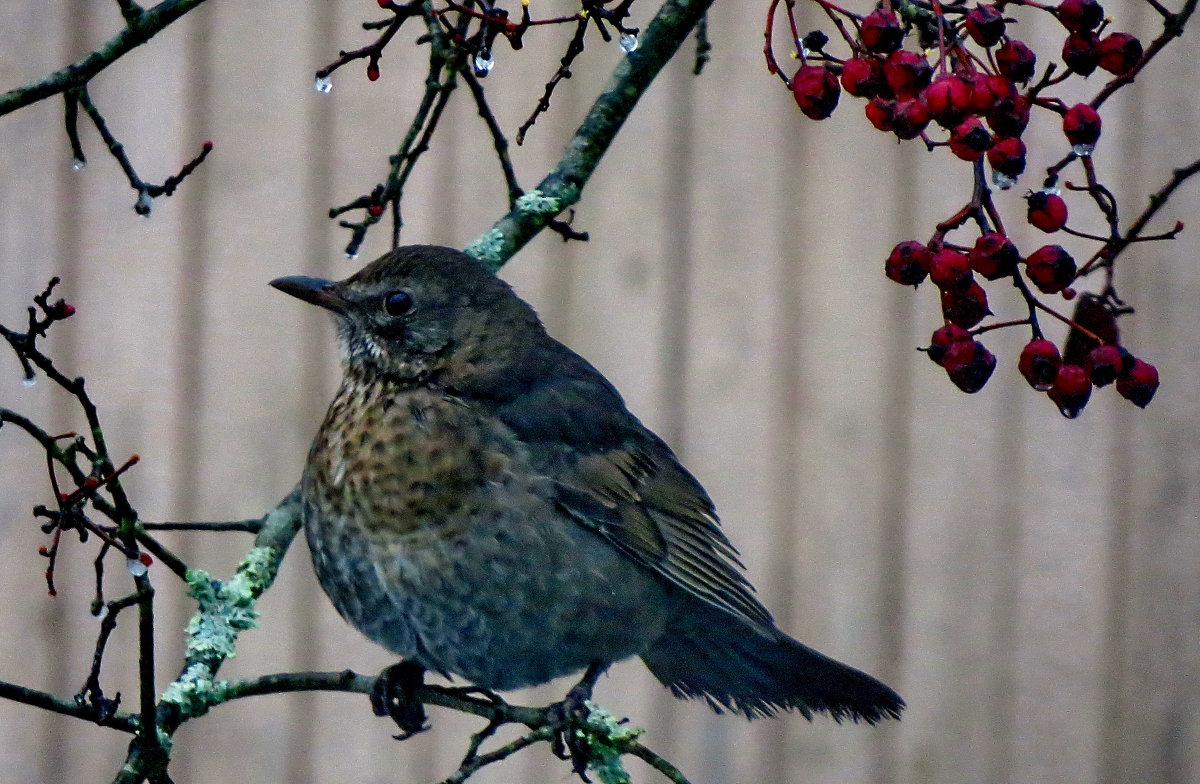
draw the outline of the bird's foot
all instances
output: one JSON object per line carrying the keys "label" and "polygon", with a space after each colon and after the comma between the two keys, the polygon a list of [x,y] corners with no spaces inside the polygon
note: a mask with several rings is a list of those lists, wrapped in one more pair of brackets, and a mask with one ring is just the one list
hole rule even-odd
{"label": "bird's foot", "polygon": [[588,668],[581,680],[571,689],[563,700],[550,706],[547,717],[554,734],[551,750],[561,759],[571,759],[573,772],[585,782],[591,781],[585,773],[592,754],[585,740],[577,730],[586,720],[590,711],[587,704],[591,697],[597,679],[607,668],[607,664],[593,663]]}
{"label": "bird's foot", "polygon": [[401,734],[394,736],[397,740],[404,740],[428,729],[427,718],[423,705],[417,697],[416,691],[422,686],[425,668],[415,662],[402,661],[387,668],[381,672],[371,693],[370,700],[375,716],[389,716],[401,730]]}

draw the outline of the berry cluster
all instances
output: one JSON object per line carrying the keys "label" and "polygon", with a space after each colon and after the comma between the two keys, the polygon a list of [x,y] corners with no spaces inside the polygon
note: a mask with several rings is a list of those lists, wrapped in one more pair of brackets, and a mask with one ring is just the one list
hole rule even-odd
{"label": "berry cluster", "polygon": [[[1148,57],[1137,37],[1107,30],[1109,22],[1098,0],[1062,0],[1056,7],[1023,0],[998,0],[994,3],[941,5],[935,0],[889,0],[863,16],[824,0],[812,0],[834,24],[850,52],[842,59],[825,50],[830,38],[819,30],[800,36],[791,1],[784,4],[800,67],[791,78],[780,72],[771,41],[780,0],[769,5],[764,51],[769,69],[789,88],[801,112],[815,121],[831,116],[843,92],[865,100],[865,117],[873,127],[903,140],[920,139],[931,152],[941,148],[972,166],[976,178],[969,203],[938,225],[929,242],[907,241],[897,244],[884,264],[887,278],[914,287],[929,279],[938,290],[945,325],[934,332],[927,354],[966,392],[979,391],[991,376],[997,359],[977,338],[987,330],[1024,325],[1033,334],[1016,364],[1033,389],[1046,392],[1066,417],[1077,416],[1093,388],[1115,383],[1119,394],[1140,406],[1148,405],[1159,383],[1155,367],[1131,355],[1119,342],[1115,318],[1132,311],[1119,298],[1114,287],[1114,259],[1131,241],[1173,238],[1183,227],[1154,237],[1120,233],[1115,198],[1097,179],[1092,157],[1102,133],[1099,105],[1143,68]],[[1023,136],[1034,109],[1058,114],[1066,155],[1048,170],[1042,187],[1024,195],[1024,220],[1046,234],[1064,233],[1103,245],[1081,264],[1060,244],[1047,244],[1024,255],[1009,238],[991,189],[1009,190],[1026,169],[1027,148]],[[1051,62],[1037,79],[1039,55],[1013,34],[1017,20],[1005,15],[1010,6],[1053,15],[1064,28],[1061,64]],[[1066,190],[1086,194],[1095,204],[1110,229],[1108,236],[1090,234],[1068,227],[1068,203],[1057,183],[1062,170],[1078,161],[1087,184],[1063,183]],[[984,282],[1010,282],[1029,305],[1027,317],[979,326],[991,313]],[[1047,92],[1074,77],[1085,78],[1100,69],[1112,77],[1092,101],[1070,105]],[[1061,351],[1044,337],[1038,319],[1044,313],[1069,325],[1068,345]],[[1079,279],[1095,271],[1104,273],[1100,294],[1077,294]],[[1049,295],[1076,302],[1075,312],[1067,317],[1046,301]],[[970,224],[974,231],[967,241],[952,242],[947,235]]]}

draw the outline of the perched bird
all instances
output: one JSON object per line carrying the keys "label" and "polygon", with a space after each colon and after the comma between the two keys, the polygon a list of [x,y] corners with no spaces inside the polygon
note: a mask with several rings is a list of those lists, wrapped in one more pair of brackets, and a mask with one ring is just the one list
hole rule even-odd
{"label": "perched bird", "polygon": [[751,718],[791,709],[871,722],[900,715],[905,702],[886,685],[799,643],[778,629],[742,573],[735,549],[721,530],[710,498],[665,443],[630,414],[616,389],[587,361],[548,335],[531,307],[475,260],[449,247],[413,246],[396,249],[341,282],[289,276],[271,282],[276,288],[335,313],[345,375],[308,455],[302,485],[304,527],[319,582],[343,617],[374,641],[416,665],[498,691],[532,685],[637,655],[677,697],[704,698],[716,711],[731,710]]}

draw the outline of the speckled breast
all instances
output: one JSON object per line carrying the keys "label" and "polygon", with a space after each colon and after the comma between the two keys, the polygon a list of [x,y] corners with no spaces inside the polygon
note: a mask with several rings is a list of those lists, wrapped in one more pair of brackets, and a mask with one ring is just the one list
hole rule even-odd
{"label": "speckled breast", "polygon": [[459,675],[478,685],[502,689],[537,683],[584,668],[593,661],[613,661],[645,650],[662,632],[665,622],[661,586],[593,532],[562,516],[553,504],[552,480],[531,466],[526,448],[500,421],[475,408],[433,390],[346,383],[339,392],[312,447],[304,481],[305,529],[318,578],[340,613],[367,636],[396,653],[440,672]]}

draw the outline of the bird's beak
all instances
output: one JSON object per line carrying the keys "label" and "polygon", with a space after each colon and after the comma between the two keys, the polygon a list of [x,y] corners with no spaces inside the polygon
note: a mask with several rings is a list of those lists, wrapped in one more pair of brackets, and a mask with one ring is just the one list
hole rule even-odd
{"label": "bird's beak", "polygon": [[305,301],[328,309],[340,314],[345,314],[346,300],[337,293],[334,282],[319,278],[304,276],[288,276],[275,279],[269,283],[272,287]]}

